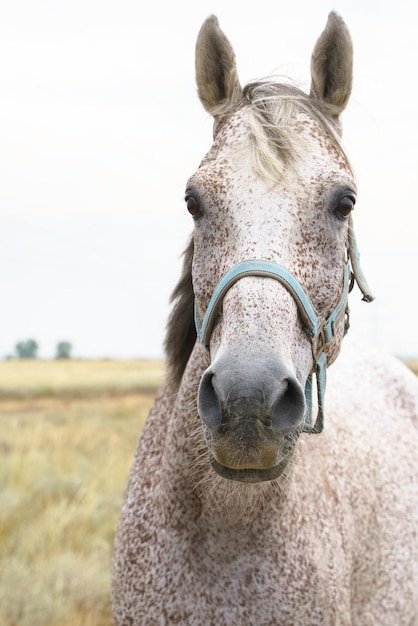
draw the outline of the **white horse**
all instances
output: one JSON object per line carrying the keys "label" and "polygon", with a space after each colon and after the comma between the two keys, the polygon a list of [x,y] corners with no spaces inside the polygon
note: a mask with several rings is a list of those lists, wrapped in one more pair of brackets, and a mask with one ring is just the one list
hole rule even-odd
{"label": "white horse", "polygon": [[325,395],[325,369],[337,359],[348,324],[347,293],[356,279],[367,301],[372,299],[358,264],[351,215],[356,199],[356,182],[340,141],[340,115],[349,100],[352,78],[352,43],[342,18],[332,13],[311,57],[312,88],[309,95],[291,86],[263,80],[240,88],[232,47],[213,16],[203,24],[196,46],[196,75],[200,100],[215,121],[213,146],[187,184],[186,205],[194,220],[194,237],[185,255],[184,272],[174,294],[174,305],[166,340],[168,372],[140,438],[125,496],[114,551],[112,599],[116,625],[284,626],[418,626],[418,386],[414,376],[401,364],[364,350],[346,349],[330,371]]}

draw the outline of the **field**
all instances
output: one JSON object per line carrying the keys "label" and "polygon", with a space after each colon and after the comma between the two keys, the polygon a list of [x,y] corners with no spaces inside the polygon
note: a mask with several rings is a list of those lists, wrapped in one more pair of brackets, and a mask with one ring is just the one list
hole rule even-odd
{"label": "field", "polygon": [[107,626],[112,624],[109,596],[111,551],[124,488],[137,439],[163,374],[163,363],[156,361],[12,361],[0,361],[0,625],[5,626]]}
{"label": "field", "polygon": [[[109,596],[111,552],[123,492],[137,439],[163,374],[163,364],[159,361],[0,361],[0,626],[112,626]],[[409,367],[418,374],[418,362],[409,362]]]}
{"label": "field", "polygon": [[410,361],[405,361],[405,363],[417,377],[418,375],[418,360],[408,360]]}

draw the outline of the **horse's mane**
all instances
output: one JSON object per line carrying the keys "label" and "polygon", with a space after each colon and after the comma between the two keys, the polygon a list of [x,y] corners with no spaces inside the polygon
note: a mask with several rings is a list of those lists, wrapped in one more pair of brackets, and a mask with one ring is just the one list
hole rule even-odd
{"label": "horse's mane", "polygon": [[194,242],[192,237],[183,255],[183,267],[181,276],[171,296],[170,301],[174,304],[168,322],[165,343],[167,374],[170,381],[176,389],[179,385],[197,337],[194,320],[194,295],[192,281],[192,265],[194,250]]}
{"label": "horse's mane", "polygon": [[[323,129],[337,151],[348,161],[341,144],[339,124],[331,109],[327,109],[314,98],[292,85],[263,80],[249,83],[243,90],[244,98],[251,106],[251,140],[253,149],[254,167],[262,177],[275,183],[281,182],[298,154],[298,148],[303,148],[291,128],[290,122],[296,113],[304,113],[315,119]],[[184,253],[182,274],[173,292],[170,300],[173,304],[167,327],[165,342],[168,377],[174,388],[178,388],[196,340],[196,332],[194,320],[194,297],[192,281],[192,266],[194,246],[192,237]]]}

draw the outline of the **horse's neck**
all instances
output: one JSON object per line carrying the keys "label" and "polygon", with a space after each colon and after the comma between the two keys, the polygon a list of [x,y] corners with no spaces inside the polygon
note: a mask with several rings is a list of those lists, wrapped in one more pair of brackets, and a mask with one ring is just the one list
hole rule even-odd
{"label": "horse's neck", "polygon": [[190,359],[170,412],[163,462],[162,483],[166,513],[182,520],[198,516],[200,527],[206,523],[212,529],[218,525],[223,528],[254,526],[256,519],[264,517],[261,512],[274,501],[276,509],[284,498],[287,487],[287,483],[276,481],[253,485],[227,480],[218,476],[211,466],[202,426],[197,407],[197,394],[199,382],[204,371],[208,365],[207,360],[200,346],[196,346]]}

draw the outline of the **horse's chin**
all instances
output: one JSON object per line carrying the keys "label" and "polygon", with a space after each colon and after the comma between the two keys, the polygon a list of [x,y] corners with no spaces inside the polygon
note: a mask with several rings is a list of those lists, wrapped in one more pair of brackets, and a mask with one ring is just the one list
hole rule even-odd
{"label": "horse's chin", "polygon": [[279,435],[272,430],[263,427],[255,420],[239,422],[235,429],[214,429],[204,428],[205,437],[211,465],[218,475],[227,479],[247,483],[256,483],[274,480],[281,476],[291,460],[300,431],[296,430],[284,435]]}
{"label": "horse's chin", "polygon": [[231,480],[248,483],[255,483],[273,480],[279,478],[287,467],[292,455],[290,453],[289,456],[284,459],[278,464],[273,467],[264,469],[254,468],[236,469],[224,466],[216,460],[212,454],[210,457],[211,467],[222,477]]}

